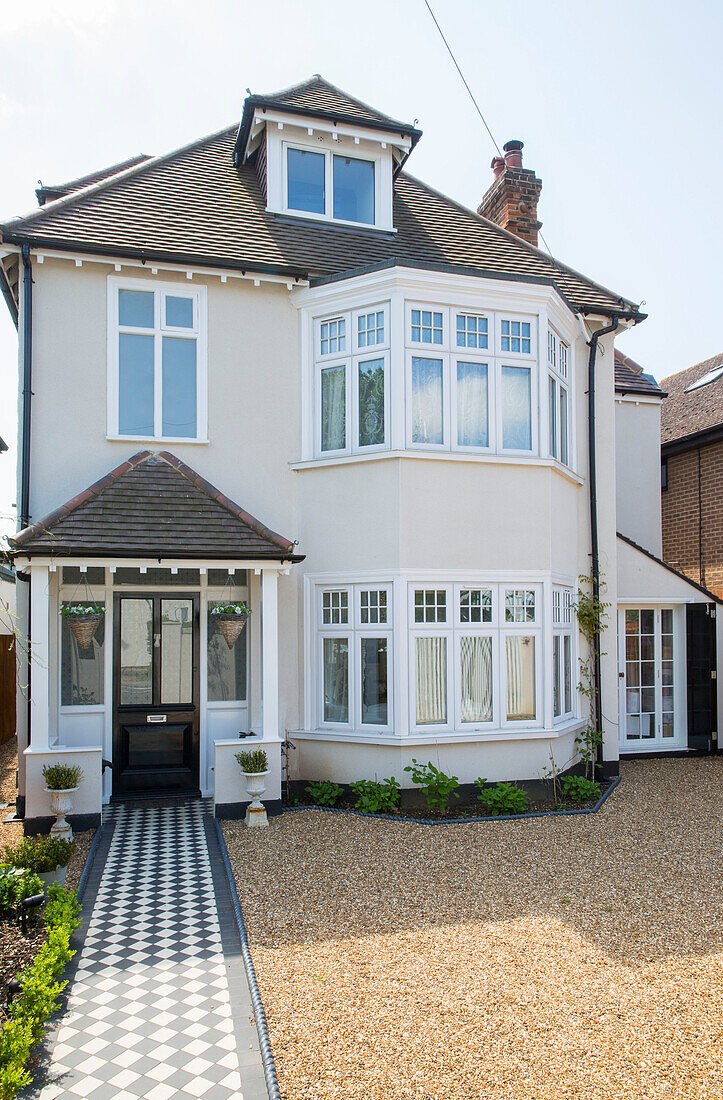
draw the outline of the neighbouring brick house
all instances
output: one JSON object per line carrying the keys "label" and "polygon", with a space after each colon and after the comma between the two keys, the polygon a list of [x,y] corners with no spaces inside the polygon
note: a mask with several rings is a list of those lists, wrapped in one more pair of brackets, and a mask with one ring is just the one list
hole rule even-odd
{"label": "neighbouring brick house", "polygon": [[719,596],[723,596],[723,352],[663,380],[662,385],[669,395],[662,405],[661,428],[663,558],[670,564]]}

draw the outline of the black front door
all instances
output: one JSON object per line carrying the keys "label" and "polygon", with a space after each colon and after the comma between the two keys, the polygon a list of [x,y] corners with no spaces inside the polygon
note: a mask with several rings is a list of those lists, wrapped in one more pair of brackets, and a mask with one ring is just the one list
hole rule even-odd
{"label": "black front door", "polygon": [[114,613],[114,735],[113,796],[136,794],[199,792],[199,598],[197,594],[136,594],[116,594]]}
{"label": "black front door", "polygon": [[716,727],[717,696],[715,676],[716,666],[716,604],[688,604],[686,610],[688,736],[688,745],[690,749],[707,752],[713,750]]}

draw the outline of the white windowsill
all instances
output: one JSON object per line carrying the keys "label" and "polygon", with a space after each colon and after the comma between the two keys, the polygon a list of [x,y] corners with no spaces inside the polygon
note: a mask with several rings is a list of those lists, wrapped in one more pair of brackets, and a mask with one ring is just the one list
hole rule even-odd
{"label": "white windowsill", "polygon": [[522,740],[551,740],[560,738],[585,727],[585,720],[575,719],[550,729],[539,728],[527,729],[438,733],[426,735],[415,733],[405,736],[387,734],[322,730],[311,731],[303,730],[290,731],[289,737],[293,739],[366,744],[389,745],[399,748],[406,746],[414,747],[434,744],[490,742],[512,742]]}
{"label": "white windowsill", "polygon": [[584,478],[554,459],[535,456],[515,455],[470,454],[466,453],[430,450],[406,449],[377,451],[366,454],[356,454],[289,462],[289,468],[295,471],[373,461],[396,459],[436,460],[440,461],[500,465],[529,465],[551,468],[576,485],[584,485]]}
{"label": "white windowsill", "polygon": [[176,444],[199,444],[206,445],[210,442],[208,438],[172,437],[138,436],[128,435],[114,435],[108,434],[106,437],[107,441],[118,442],[145,442],[161,444],[171,443]]}
{"label": "white windowsill", "polygon": [[378,233],[395,234],[399,231],[392,226],[388,226],[354,221],[335,218],[331,215],[321,214],[293,209],[276,209],[267,205],[267,212],[299,220],[307,220],[365,231],[374,231]]}

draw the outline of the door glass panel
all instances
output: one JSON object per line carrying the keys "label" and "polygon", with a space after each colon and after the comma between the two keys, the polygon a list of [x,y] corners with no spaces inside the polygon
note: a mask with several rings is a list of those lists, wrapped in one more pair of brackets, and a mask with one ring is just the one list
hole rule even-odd
{"label": "door glass panel", "polygon": [[121,600],[120,647],[120,704],[125,705],[152,705],[153,697],[153,600],[145,598]]}
{"label": "door glass panel", "polygon": [[361,717],[362,724],[386,725],[388,720],[387,677],[388,638],[372,638],[362,637],[361,643],[362,710]]}
{"label": "door glass panel", "polygon": [[161,704],[192,704],[193,620],[193,604],[191,599],[169,599],[161,599]]}
{"label": "door glass panel", "polygon": [[461,663],[461,719],[463,723],[479,723],[492,721],[492,647],[491,638],[482,636],[461,637],[460,649]]}
{"label": "door glass panel", "polygon": [[637,634],[639,625],[639,612],[636,610],[627,610],[625,613],[625,626],[626,634]]}

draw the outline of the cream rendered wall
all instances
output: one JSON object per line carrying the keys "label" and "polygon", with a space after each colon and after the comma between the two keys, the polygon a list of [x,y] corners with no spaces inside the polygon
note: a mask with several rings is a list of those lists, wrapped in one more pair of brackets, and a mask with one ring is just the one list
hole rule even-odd
{"label": "cream rendered wall", "polygon": [[658,556],[662,555],[662,537],[660,472],[660,400],[638,400],[631,395],[623,398],[617,397],[615,405],[615,442],[617,475],[616,480],[617,526],[620,532]]}

